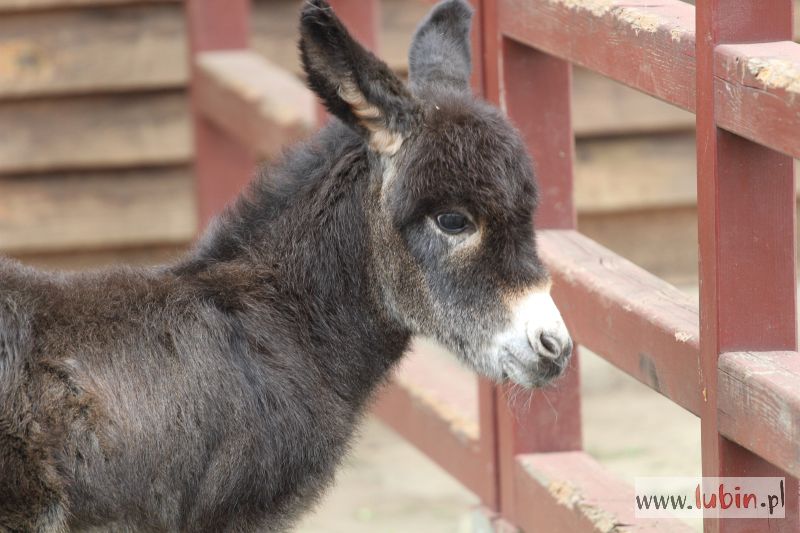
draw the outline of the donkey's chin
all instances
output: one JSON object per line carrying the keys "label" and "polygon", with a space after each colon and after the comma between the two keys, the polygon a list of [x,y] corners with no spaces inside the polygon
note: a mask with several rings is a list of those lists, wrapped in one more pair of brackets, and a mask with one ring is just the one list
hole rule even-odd
{"label": "donkey's chin", "polygon": [[530,362],[524,363],[509,352],[505,352],[501,355],[500,362],[502,369],[503,381],[508,380],[525,388],[531,389],[544,387],[563,375],[568,365],[567,359],[560,361],[534,355]]}

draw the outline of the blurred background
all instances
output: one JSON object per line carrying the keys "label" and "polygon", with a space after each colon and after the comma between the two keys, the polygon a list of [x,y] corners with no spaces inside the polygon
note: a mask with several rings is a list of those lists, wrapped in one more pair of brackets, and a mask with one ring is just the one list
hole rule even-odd
{"label": "blurred background", "polygon": [[[0,252],[44,268],[83,269],[118,263],[148,264],[167,261],[179,255],[196,235],[197,219],[192,170],[193,150],[187,96],[188,67],[184,7],[179,0],[0,0]],[[576,140],[576,195],[581,232],[695,296],[697,275],[694,116],[578,68],[574,72],[573,117]],[[334,489],[299,529],[306,532],[446,532],[471,530],[476,498],[379,422],[370,418]],[[644,475],[699,475],[699,424],[693,416],[583,350],[582,370],[585,448],[625,480]],[[296,43],[297,0],[255,0],[251,45],[274,63],[299,74]],[[431,4],[422,0],[383,0],[380,54],[398,73],[406,72],[406,52],[414,28]]]}

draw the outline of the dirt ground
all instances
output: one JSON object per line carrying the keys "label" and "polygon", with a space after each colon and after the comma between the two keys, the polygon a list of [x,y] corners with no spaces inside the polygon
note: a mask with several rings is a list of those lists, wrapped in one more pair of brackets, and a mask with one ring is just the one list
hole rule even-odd
{"label": "dirt ground", "polygon": [[[304,520],[298,530],[304,533],[465,533],[471,530],[471,510],[477,502],[475,497],[439,468],[377,420],[369,418],[357,443],[338,476],[336,485],[328,494],[317,510]],[[595,355],[583,350],[581,354],[584,447],[613,473],[632,484],[635,476],[700,476],[700,425],[696,417],[625,375]]]}

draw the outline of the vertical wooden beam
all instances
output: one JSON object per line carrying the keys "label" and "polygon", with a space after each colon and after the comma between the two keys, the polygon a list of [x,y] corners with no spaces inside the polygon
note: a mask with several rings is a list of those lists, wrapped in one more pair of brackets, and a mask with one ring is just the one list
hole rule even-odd
{"label": "vertical wooden beam", "polygon": [[200,223],[202,227],[231,200],[250,179],[256,162],[247,149],[228,136],[201,114],[194,103],[195,63],[196,54],[206,51],[248,48],[250,0],[186,0],[186,8],[189,41],[191,82],[190,86],[194,132],[196,188]]}
{"label": "vertical wooden beam", "polygon": [[[487,67],[487,96],[503,106],[513,123],[520,129],[536,165],[541,200],[535,221],[539,228],[575,228],[576,216],[573,198],[573,165],[574,141],[571,125],[571,64],[500,36],[489,28],[489,24],[496,24],[498,7],[494,1],[483,20],[487,23],[484,60]],[[570,367],[555,389],[536,391],[532,394],[517,394],[506,385],[498,390],[497,405],[498,456],[500,483],[500,511],[505,519],[515,522],[516,498],[514,492],[515,456],[525,453],[577,450],[581,448],[581,432],[577,349]]]}
{"label": "vertical wooden beam", "polygon": [[[714,50],[717,44],[787,40],[792,38],[792,0],[698,0],[696,11],[698,191],[700,270],[700,341],[705,402],[702,411],[703,474],[707,476],[784,476],[781,470],[720,435],[718,430],[717,369],[719,354],[730,351],[793,350],[797,349],[795,258],[795,188],[792,159],[718,128],[716,123],[714,97]],[[798,519],[797,481],[787,477],[787,518],[779,520],[705,520],[705,532],[800,531]]]}

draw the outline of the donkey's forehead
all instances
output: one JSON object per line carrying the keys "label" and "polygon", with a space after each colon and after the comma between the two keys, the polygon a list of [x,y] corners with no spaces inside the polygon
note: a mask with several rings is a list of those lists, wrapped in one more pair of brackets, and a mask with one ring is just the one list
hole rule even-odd
{"label": "donkey's forehead", "polygon": [[522,143],[517,132],[497,109],[470,97],[459,97],[454,95],[449,97],[440,97],[428,102],[423,111],[423,119],[418,134],[423,146],[431,147],[431,155],[452,159],[451,163],[461,162],[476,165],[487,165],[527,163],[527,157]]}
{"label": "donkey's forehead", "polygon": [[530,162],[517,132],[496,109],[471,99],[453,97],[428,101],[419,130],[405,147],[403,171],[407,187],[421,195],[432,194],[443,200],[475,202],[490,207],[505,209],[517,207],[528,209],[535,192]]}

